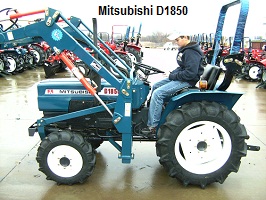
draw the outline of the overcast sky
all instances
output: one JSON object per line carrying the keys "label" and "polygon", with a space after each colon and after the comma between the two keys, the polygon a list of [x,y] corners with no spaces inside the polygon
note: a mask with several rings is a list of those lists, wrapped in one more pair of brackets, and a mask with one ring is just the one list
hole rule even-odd
{"label": "overcast sky", "polygon": [[[92,18],[97,18],[99,31],[111,33],[111,29],[112,25],[128,25],[137,29],[142,22],[142,28],[141,33],[143,36],[151,34],[158,31],[166,33],[170,33],[176,30],[177,31],[189,30],[192,34],[201,33],[213,33],[215,32],[220,10],[223,5],[232,1],[230,0],[134,0],[96,0],[98,1],[75,0],[0,0],[1,9],[8,7],[15,8],[20,12],[38,10],[49,7],[59,10],[66,17],[74,16],[82,19],[88,26],[92,28]],[[262,26],[263,22],[266,23],[266,0],[250,0],[249,3],[250,7],[244,36],[265,35],[266,30],[266,25]],[[120,8],[126,7],[128,6],[140,8],[144,6],[149,7],[153,6],[154,15],[146,16],[99,16],[99,6],[106,6],[108,5]],[[236,22],[239,14],[240,4],[229,9],[226,16],[223,34],[229,36],[234,35]],[[169,6],[187,6],[189,14],[181,16],[161,15],[156,15],[155,11],[157,6],[161,6],[165,7]]]}

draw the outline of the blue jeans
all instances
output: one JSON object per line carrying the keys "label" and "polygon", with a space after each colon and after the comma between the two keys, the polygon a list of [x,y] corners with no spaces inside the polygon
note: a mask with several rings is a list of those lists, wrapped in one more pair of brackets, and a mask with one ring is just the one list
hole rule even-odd
{"label": "blue jeans", "polygon": [[161,116],[164,100],[166,98],[172,95],[182,88],[189,87],[190,85],[189,83],[180,81],[173,81],[168,79],[170,78],[166,78],[156,83],[152,86],[152,91],[149,109],[148,116],[148,121],[147,125],[150,127],[156,127],[159,123]]}

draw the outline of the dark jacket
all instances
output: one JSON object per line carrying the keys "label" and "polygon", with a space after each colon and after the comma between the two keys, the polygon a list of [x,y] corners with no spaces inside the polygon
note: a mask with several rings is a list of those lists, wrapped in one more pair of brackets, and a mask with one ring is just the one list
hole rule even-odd
{"label": "dark jacket", "polygon": [[175,81],[175,80],[187,82],[192,86],[196,86],[194,85],[199,81],[200,77],[203,73],[204,69],[202,65],[203,55],[203,53],[198,43],[194,42],[190,42],[189,44],[182,48],[180,48],[176,59],[179,66],[169,74],[169,79]]}

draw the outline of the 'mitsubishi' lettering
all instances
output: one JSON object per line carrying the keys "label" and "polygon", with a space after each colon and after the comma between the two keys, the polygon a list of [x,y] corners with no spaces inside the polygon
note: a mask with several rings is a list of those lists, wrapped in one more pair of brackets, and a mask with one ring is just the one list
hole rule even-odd
{"label": "'mitsubishi' lettering", "polygon": [[153,15],[153,5],[147,6],[138,7],[137,5],[133,6],[121,7],[116,7],[109,5],[105,6],[99,6],[99,9],[98,14],[101,15]]}
{"label": "'mitsubishi' lettering", "polygon": [[65,95],[69,94],[76,95],[86,95],[90,93],[86,90],[77,90],[61,89],[46,89],[45,92],[46,95]]}

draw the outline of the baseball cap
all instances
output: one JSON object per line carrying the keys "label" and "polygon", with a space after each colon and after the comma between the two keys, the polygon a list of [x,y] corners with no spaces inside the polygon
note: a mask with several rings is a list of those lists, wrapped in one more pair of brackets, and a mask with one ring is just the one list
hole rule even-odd
{"label": "baseball cap", "polygon": [[174,40],[181,36],[190,36],[190,34],[186,32],[175,32],[171,34],[167,37],[169,40]]}

